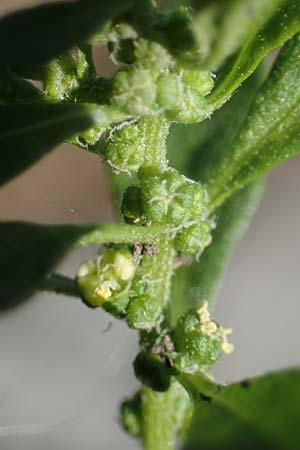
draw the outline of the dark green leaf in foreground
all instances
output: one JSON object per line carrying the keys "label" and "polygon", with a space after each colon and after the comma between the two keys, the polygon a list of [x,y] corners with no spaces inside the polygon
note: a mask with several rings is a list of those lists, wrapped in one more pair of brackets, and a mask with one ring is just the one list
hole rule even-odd
{"label": "dark green leaf in foreground", "polygon": [[45,225],[17,222],[0,222],[0,310],[18,303],[30,296],[34,291],[40,288],[44,290],[57,291],[63,290],[68,295],[77,295],[68,279],[59,275],[47,276],[63,256],[75,242],[85,245],[112,243],[120,243],[155,242],[164,229],[158,226],[144,227],[122,224],[111,224],[101,223],[78,226],[72,225]]}
{"label": "dark green leaf in foreground", "polygon": [[93,33],[97,32],[104,23],[124,10],[133,3],[133,0],[81,0],[68,2],[52,3],[24,10],[0,18],[0,69],[7,67],[14,69],[21,69],[28,66],[44,63],[74,46],[84,43]]}
{"label": "dark green leaf in foreground", "polygon": [[[288,370],[271,374],[223,387],[208,393],[200,390],[192,424],[184,450],[251,450],[255,449],[276,450],[300,450],[299,431],[300,370]],[[193,384],[192,376],[186,375],[187,385]]]}
{"label": "dark green leaf in foreground", "polygon": [[268,79],[259,91],[251,110],[240,131],[232,143],[226,150],[215,166],[214,173],[207,182],[208,190],[210,195],[211,209],[219,205],[234,192],[247,183],[263,173],[269,171],[280,163],[290,158],[300,152],[300,37],[296,36],[286,44],[275,65]]}
{"label": "dark green leaf in foreground", "polygon": [[297,0],[286,0],[254,37],[247,42],[237,54],[231,57],[222,72],[211,95],[208,100],[213,110],[222,106],[245,79],[247,79],[256,68],[261,60],[270,52],[284,44],[288,40],[300,31],[300,2]]}
{"label": "dark green leaf in foreground", "polygon": [[55,226],[39,225],[28,223],[9,222],[7,223],[0,223],[0,246],[1,250],[0,263],[0,310],[18,303],[30,296],[41,283],[49,271],[53,269],[63,255],[76,240],[89,231],[91,227],[87,226],[59,225]]}
{"label": "dark green leaf in foreground", "polygon": [[101,114],[95,106],[82,105],[54,104],[38,103],[40,104],[0,104],[0,185],[27,168],[58,144],[71,137],[77,132],[85,130],[91,126],[97,121],[101,121]]}

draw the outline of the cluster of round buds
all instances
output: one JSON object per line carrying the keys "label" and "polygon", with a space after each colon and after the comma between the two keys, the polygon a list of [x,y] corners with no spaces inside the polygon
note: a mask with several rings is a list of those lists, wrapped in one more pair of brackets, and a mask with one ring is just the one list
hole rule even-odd
{"label": "cluster of round buds", "polygon": [[173,341],[175,345],[176,355],[174,358],[174,365],[178,370],[191,373],[195,372],[206,366],[209,366],[215,363],[220,359],[222,351],[227,354],[231,353],[234,349],[233,344],[228,342],[227,337],[233,331],[230,329],[225,329],[219,326],[215,321],[211,320],[207,301],[204,301],[200,307],[196,312],[190,312],[181,318],[178,322],[173,335]]}
{"label": "cluster of round buds", "polygon": [[174,169],[170,169],[159,175],[153,175],[148,177],[140,183],[143,212],[148,221],[159,223],[167,223],[175,225],[180,225],[199,219],[204,216],[206,209],[207,196],[205,190],[201,184],[193,182],[182,175]]}
{"label": "cluster of round buds", "polygon": [[146,145],[143,122],[143,118],[138,121],[131,123],[125,122],[111,130],[105,135],[101,139],[97,145],[97,149],[103,156],[107,164],[117,173],[124,172],[130,173],[133,172],[137,172],[143,164],[146,154]]}
{"label": "cluster of round buds", "polygon": [[106,309],[118,315],[124,315],[129,301],[129,293],[130,283],[134,276],[136,271],[136,266],[132,254],[127,247],[122,247],[118,248],[106,248],[99,256],[96,260],[90,260],[81,264],[77,273],[77,283],[81,291],[85,303],[92,307],[97,307],[102,306]]}
{"label": "cluster of round buds", "polygon": [[183,228],[176,236],[175,245],[176,250],[182,253],[190,255],[196,255],[196,257],[199,257],[205,248],[210,244],[212,240],[211,233],[211,226],[210,222],[206,221],[200,221],[200,222]]}
{"label": "cluster of round buds", "polygon": [[205,96],[209,94],[213,86],[213,78],[209,72],[191,69],[176,68],[169,70],[161,71],[152,67],[141,67],[136,65],[129,68],[119,70],[112,80],[112,104],[124,111],[126,114],[137,116],[165,111],[169,119],[182,123],[194,123],[202,120],[208,116],[208,113],[205,101]]}

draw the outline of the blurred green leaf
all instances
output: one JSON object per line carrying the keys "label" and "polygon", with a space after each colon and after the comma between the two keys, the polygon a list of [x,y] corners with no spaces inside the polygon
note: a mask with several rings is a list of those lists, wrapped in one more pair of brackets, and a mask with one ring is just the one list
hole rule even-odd
{"label": "blurred green leaf", "polygon": [[[300,370],[289,370],[271,374],[226,386],[216,390],[210,389],[207,393],[199,389],[197,404],[189,433],[187,437],[187,441],[183,448],[185,450],[197,450],[201,449],[212,450],[251,450],[260,448],[271,450],[295,450],[300,449],[298,428],[299,420],[300,376]],[[191,380],[193,390],[196,390],[191,376],[186,375],[188,385]]]}
{"label": "blurred green leaf", "polygon": [[212,235],[212,244],[206,248],[199,261],[178,269],[172,283],[172,293],[171,316],[172,323],[176,323],[177,319],[187,310],[198,305],[203,299],[207,299],[210,305],[210,309],[213,309],[223,275],[234,247],[245,233],[259,205],[264,189],[264,181],[260,180],[251,184],[238,192],[227,200],[216,212],[216,220],[217,226]]}
{"label": "blurred green leaf", "polygon": [[76,132],[83,131],[90,127],[97,122],[101,121],[102,115],[98,107],[90,105],[60,104],[49,103],[21,104],[8,104],[0,103],[0,185],[27,168],[61,142],[73,136]]}
{"label": "blurred green leaf", "polygon": [[284,48],[277,61],[269,78],[262,87],[257,96],[249,114],[240,131],[232,143],[226,150],[214,167],[214,173],[206,180],[210,197],[211,209],[223,203],[225,199],[242,186],[291,157],[300,152],[300,124],[299,120],[300,108],[300,36],[295,36]]}
{"label": "blurred green leaf", "polygon": [[256,68],[261,60],[270,52],[279,47],[296,34],[300,29],[300,2],[297,0],[285,0],[281,7],[279,7],[273,15],[254,37],[249,40],[236,55],[232,56],[226,64],[219,77],[212,93],[207,99],[213,111],[223,105],[245,79],[247,79]]}
{"label": "blurred green leaf", "polygon": [[38,287],[49,272],[51,271],[71,245],[83,235],[87,233],[93,227],[89,226],[57,225],[58,226],[48,225],[39,225],[28,223],[8,222],[6,223],[0,223],[0,246],[1,250],[0,263],[0,309],[6,308],[14,305],[24,300],[32,294]]}
{"label": "blurred green leaf", "polygon": [[47,62],[56,56],[68,50],[75,45],[81,44],[98,31],[105,22],[125,10],[134,3],[134,0],[81,0],[67,2],[53,3],[26,9],[0,18],[0,69],[7,67],[14,69],[18,69]]}
{"label": "blurred green leaf", "polygon": [[[203,63],[204,67],[211,69],[216,69],[232,54],[244,45],[248,39],[253,37],[258,31],[270,18],[276,11],[286,0],[233,0],[229,1],[225,0],[204,2],[206,9],[214,9],[214,14],[211,14],[211,20],[210,27],[216,29],[215,38],[209,55]],[[203,1],[198,2],[195,0],[195,4],[199,3],[203,6]],[[201,11],[199,17],[201,17]]]}

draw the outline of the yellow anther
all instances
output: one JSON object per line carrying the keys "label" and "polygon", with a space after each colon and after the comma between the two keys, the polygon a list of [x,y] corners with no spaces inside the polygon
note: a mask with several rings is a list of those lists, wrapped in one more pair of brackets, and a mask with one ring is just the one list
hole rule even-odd
{"label": "yellow anther", "polygon": [[210,314],[208,308],[208,304],[207,300],[204,300],[202,304],[198,309],[197,312],[199,316],[201,324],[205,324],[210,322]]}
{"label": "yellow anther", "polygon": [[201,331],[203,335],[210,336],[214,334],[217,330],[217,326],[215,322],[206,322],[208,323],[203,323],[200,328]]}
{"label": "yellow anther", "polygon": [[231,354],[234,350],[234,345],[231,343],[227,342],[223,342],[221,345],[221,347],[222,351],[226,354]]}
{"label": "yellow anther", "polygon": [[112,293],[110,288],[106,286],[102,285],[98,288],[97,287],[96,294],[97,296],[101,297],[106,300],[111,297]]}
{"label": "yellow anther", "polygon": [[227,336],[232,334],[233,332],[232,328],[226,328],[220,327],[219,330],[220,338],[225,341]]}

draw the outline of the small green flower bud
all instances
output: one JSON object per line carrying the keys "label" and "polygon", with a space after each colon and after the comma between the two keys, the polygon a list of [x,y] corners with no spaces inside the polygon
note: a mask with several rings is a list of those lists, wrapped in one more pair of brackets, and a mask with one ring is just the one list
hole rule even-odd
{"label": "small green flower bud", "polygon": [[141,417],[142,419],[141,410],[141,397],[140,392],[137,392],[132,399],[124,401],[121,405],[120,412],[120,416],[121,422],[124,428],[131,436],[136,437],[141,437]]}
{"label": "small green flower bud", "polygon": [[97,260],[93,261],[88,261],[80,265],[77,274],[77,283],[81,291],[84,300],[89,306],[94,307],[102,306],[107,302],[111,303],[110,310],[124,314],[128,301],[128,291],[130,283],[134,276],[136,269],[136,265],[133,260],[133,255],[125,246],[118,248],[107,248],[102,252]]}
{"label": "small green flower bud", "polygon": [[143,207],[145,215],[149,221],[157,222],[170,223],[178,225],[192,220],[199,219],[205,211],[206,207],[206,193],[204,189],[200,184],[191,182],[174,170],[169,170],[158,176],[151,176],[141,183],[141,188]]}
{"label": "small green flower bud", "polygon": [[191,124],[199,122],[207,118],[209,114],[207,108],[205,100],[203,96],[197,92],[189,88],[184,88],[183,93],[181,97],[178,101],[178,108],[175,110],[169,110],[167,115],[170,119],[175,121],[179,123],[187,124]]}
{"label": "small green flower bud", "polygon": [[141,330],[145,330],[149,331],[154,328],[157,323],[161,317],[162,304],[160,299],[154,298],[145,293],[136,298],[131,301],[127,310],[127,321],[130,328]]}
{"label": "small green flower bud", "polygon": [[168,69],[174,62],[174,61],[167,49],[158,43],[153,41],[149,41],[144,39],[140,39],[135,42],[135,53],[136,59],[139,65],[153,69],[157,69],[158,71],[162,71]]}
{"label": "small green flower bud", "polygon": [[168,73],[160,76],[157,85],[157,101],[159,105],[167,110],[176,111],[181,107],[180,103],[180,99],[181,99],[183,95],[182,91],[183,89],[183,85],[178,75],[173,73]]}
{"label": "small green flower bud", "polygon": [[137,172],[144,162],[146,157],[146,151],[144,123],[144,118],[141,118],[138,122],[132,123],[124,123],[107,133],[99,143],[97,148],[104,158],[108,165],[110,165],[115,172],[126,172],[128,173]]}
{"label": "small green flower bud", "polygon": [[209,245],[211,241],[211,227],[208,221],[202,221],[202,222],[195,224],[185,228],[176,235],[175,246],[178,251],[183,253],[192,255],[201,254],[205,247]]}
{"label": "small green flower bud", "polygon": [[194,312],[190,312],[178,321],[173,338],[176,350],[179,354],[174,359],[175,366],[178,370],[188,372],[194,372],[198,370],[203,366],[211,365],[218,361],[221,355],[221,341],[218,332],[218,327],[216,323],[210,320],[210,318],[203,315],[201,321],[201,314]]}
{"label": "small green flower bud", "polygon": [[131,224],[142,223],[144,222],[143,213],[142,203],[141,198],[141,191],[139,187],[131,185],[127,188],[124,193],[121,207],[121,211],[126,222]]}
{"label": "small green flower bud", "polygon": [[138,354],[134,362],[134,369],[136,377],[145,385],[151,388],[156,391],[163,392],[169,389],[171,381],[171,370],[166,364],[159,356],[143,351]]}
{"label": "small green flower bud", "polygon": [[153,70],[135,67],[125,70],[120,70],[115,76],[113,80],[113,89],[112,104],[121,109],[128,114],[136,116],[137,115],[150,114],[159,109],[156,103],[156,83],[159,73],[158,71]]}
{"label": "small green flower bud", "polygon": [[180,72],[182,81],[184,85],[204,96],[208,95],[211,91],[214,85],[214,80],[210,72],[206,71],[187,69],[181,69]]}

